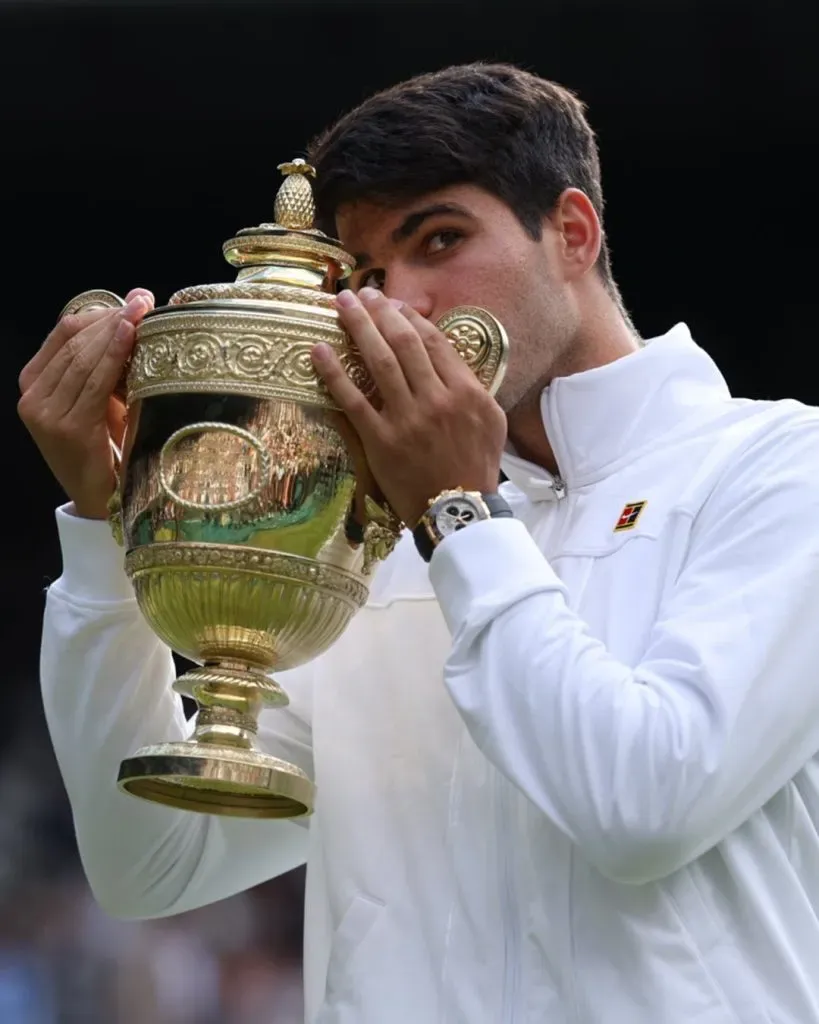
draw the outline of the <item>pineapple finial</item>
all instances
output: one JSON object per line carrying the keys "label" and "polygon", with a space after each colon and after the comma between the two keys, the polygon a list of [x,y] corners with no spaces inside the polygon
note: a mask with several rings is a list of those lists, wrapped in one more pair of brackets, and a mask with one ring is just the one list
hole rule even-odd
{"label": "pineapple finial", "polygon": [[290,230],[304,230],[312,228],[315,217],[315,207],[309,177],[315,177],[316,173],[315,168],[300,158],[278,165],[278,170],[286,177],[278,191],[274,207],[275,224]]}

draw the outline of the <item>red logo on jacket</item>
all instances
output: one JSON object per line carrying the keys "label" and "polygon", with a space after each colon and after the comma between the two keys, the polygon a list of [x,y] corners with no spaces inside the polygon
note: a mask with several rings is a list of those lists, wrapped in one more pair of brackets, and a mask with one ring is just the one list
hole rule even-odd
{"label": "red logo on jacket", "polygon": [[614,532],[620,532],[631,529],[635,526],[647,502],[644,500],[626,504],[614,528]]}

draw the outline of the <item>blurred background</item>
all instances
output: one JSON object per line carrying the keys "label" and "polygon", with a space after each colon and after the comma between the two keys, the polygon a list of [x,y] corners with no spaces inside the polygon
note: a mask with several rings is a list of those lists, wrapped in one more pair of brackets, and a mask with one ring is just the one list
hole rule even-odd
{"label": "blurred background", "polygon": [[816,113],[819,97],[816,3],[697,0],[537,0],[485,3],[340,0],[104,3],[0,2],[0,217],[8,290],[0,309],[0,351],[3,361],[2,448],[6,527],[1,562],[3,726],[0,730],[0,1024],[296,1024],[300,1021],[302,873],[295,872],[221,904],[163,922],[114,922],[93,904],[77,860],[71,818],[43,724],[38,689],[38,651],[44,587],[61,572],[52,511],[63,499],[16,416],[17,376],[70,296],[89,288],[150,287],[161,302],[180,286],[231,279],[220,244],[238,229],[271,219],[279,162],[300,154],[311,135],[367,94],[416,73],[474,59],[510,60],[571,87],[586,101],[600,141],[614,271],[637,327],[647,337],[684,319],[739,395],[819,401],[819,384],[810,368],[816,343]]}

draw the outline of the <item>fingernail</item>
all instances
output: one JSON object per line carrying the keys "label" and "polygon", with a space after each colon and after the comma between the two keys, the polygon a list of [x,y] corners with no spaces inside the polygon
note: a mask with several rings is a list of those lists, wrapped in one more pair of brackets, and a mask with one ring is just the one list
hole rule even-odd
{"label": "fingernail", "polygon": [[405,304],[402,300],[395,298],[388,298],[387,300],[390,305],[399,310],[403,309]]}
{"label": "fingernail", "polygon": [[374,304],[380,302],[382,299],[382,294],[378,289],[366,287],[359,292],[359,297],[364,304]]}
{"label": "fingernail", "polygon": [[124,316],[137,316],[149,308],[148,304],[143,296],[136,296],[128,303],[124,310]]}
{"label": "fingernail", "polygon": [[330,346],[325,343],[317,343],[312,349],[312,357],[317,362],[325,362],[330,358],[331,352]]}
{"label": "fingernail", "polygon": [[358,300],[356,294],[352,291],[348,289],[343,289],[336,297],[336,304],[344,309],[351,309],[358,305]]}

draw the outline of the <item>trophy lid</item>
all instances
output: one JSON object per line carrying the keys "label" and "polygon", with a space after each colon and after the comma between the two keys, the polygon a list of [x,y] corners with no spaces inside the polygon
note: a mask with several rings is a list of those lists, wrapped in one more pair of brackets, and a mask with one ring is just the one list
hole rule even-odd
{"label": "trophy lid", "polygon": [[336,282],[349,276],[356,262],[341,246],[340,242],[314,227],[315,207],[310,179],[316,175],[315,168],[300,158],[280,164],[277,169],[285,176],[274,202],[274,221],[242,229],[223,244],[222,251],[227,262],[238,269],[236,281],[231,284],[202,285],[182,289],[170,297],[168,306],[187,305],[194,302],[231,300],[250,301],[285,299],[323,305],[328,303]]}

